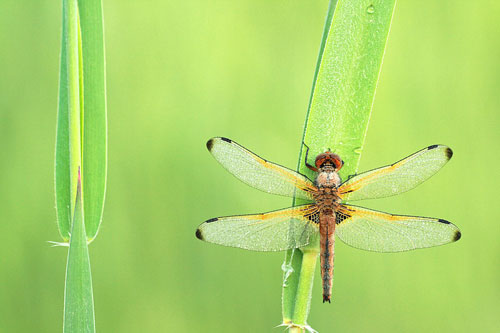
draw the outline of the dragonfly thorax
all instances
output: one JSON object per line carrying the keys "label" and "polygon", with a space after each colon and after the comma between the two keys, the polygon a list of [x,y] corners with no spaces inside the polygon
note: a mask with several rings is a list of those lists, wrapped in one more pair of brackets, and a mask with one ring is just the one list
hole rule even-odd
{"label": "dragonfly thorax", "polygon": [[318,173],[315,181],[316,185],[320,188],[339,188],[341,181],[340,177],[337,172],[343,166],[343,162],[340,157],[340,156],[331,152],[327,151],[327,152],[320,154],[316,157],[315,163]]}
{"label": "dragonfly thorax", "polygon": [[315,180],[316,186],[319,188],[335,188],[335,189],[339,187],[341,183],[341,179],[337,172],[336,172],[334,167],[330,165],[325,165],[319,169],[318,172],[317,176]]}

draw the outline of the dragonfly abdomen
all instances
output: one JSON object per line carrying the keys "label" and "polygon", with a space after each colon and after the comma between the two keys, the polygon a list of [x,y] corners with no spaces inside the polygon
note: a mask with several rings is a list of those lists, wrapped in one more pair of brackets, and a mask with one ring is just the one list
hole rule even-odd
{"label": "dragonfly abdomen", "polygon": [[335,220],[335,214],[333,210],[330,210],[326,212],[320,212],[320,248],[321,254],[320,258],[321,264],[321,271],[323,286],[323,302],[330,301],[331,296],[334,261],[334,242]]}

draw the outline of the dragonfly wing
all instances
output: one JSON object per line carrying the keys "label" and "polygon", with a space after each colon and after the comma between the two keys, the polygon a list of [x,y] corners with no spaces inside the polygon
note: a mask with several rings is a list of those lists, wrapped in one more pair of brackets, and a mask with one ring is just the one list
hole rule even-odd
{"label": "dragonfly wing", "polygon": [[316,188],[312,182],[306,177],[292,170],[270,162],[263,159],[231,140],[226,138],[219,137],[210,139],[207,143],[207,147],[217,161],[232,174],[245,183],[253,187],[268,193],[304,199],[309,200],[313,200],[313,194]]}
{"label": "dragonfly wing", "polygon": [[221,245],[240,248],[257,251],[279,251],[302,247],[308,244],[311,236],[318,233],[319,213],[315,205],[304,205],[262,214],[222,217],[211,219],[201,224],[196,231],[196,237],[201,240]]}
{"label": "dragonfly wing", "polygon": [[445,220],[433,218],[397,215],[393,215],[355,206],[347,205],[342,205],[337,213],[336,229],[336,233],[343,242],[353,247],[365,250],[380,252],[397,252],[436,246],[457,241],[461,236],[459,229],[453,224]]}
{"label": "dragonfly wing", "polygon": [[432,176],[447,163],[452,156],[452,151],[449,147],[442,145],[432,145],[394,164],[362,173],[351,178],[344,182],[339,188],[339,192],[345,201],[351,201],[392,196],[405,192],[417,186]]}

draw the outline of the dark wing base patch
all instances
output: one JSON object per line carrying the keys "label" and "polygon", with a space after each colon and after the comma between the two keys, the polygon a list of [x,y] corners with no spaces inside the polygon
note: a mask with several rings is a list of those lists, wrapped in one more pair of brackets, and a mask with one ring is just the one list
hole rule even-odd
{"label": "dark wing base patch", "polygon": [[319,224],[320,222],[319,215],[319,211],[316,211],[312,213],[304,216],[305,217],[310,221],[316,224]]}
{"label": "dark wing base patch", "polygon": [[348,212],[342,211],[336,211],[336,225],[337,225],[341,224],[344,220],[348,219],[352,216],[346,213]]}

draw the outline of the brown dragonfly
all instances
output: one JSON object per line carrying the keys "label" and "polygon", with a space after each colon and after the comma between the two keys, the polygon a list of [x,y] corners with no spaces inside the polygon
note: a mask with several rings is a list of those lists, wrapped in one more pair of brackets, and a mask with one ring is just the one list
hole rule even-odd
{"label": "brown dragonfly", "polygon": [[222,245],[257,251],[279,251],[304,247],[320,235],[320,257],[323,286],[323,302],[330,302],[332,285],[335,234],[345,243],[353,247],[365,250],[380,252],[398,252],[441,245],[459,240],[462,234],[454,224],[442,219],[425,217],[394,215],[347,204],[344,202],[393,196],[408,191],[428,179],[446,164],[452,156],[452,149],[443,145],[433,145],[423,149],[393,164],[355,175],[342,183],[338,173],[344,163],[338,155],[328,151],[317,156],[314,166],[308,164],[306,155],[306,166],[317,173],[314,182],[300,173],[263,159],[231,140],[223,137],[211,138],[207,143],[207,147],[218,162],[237,178],[251,186],[268,193],[298,198],[312,201],[312,203],[261,214],[220,217],[210,219],[201,224],[196,231],[196,237],[201,240]]}

